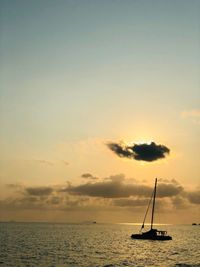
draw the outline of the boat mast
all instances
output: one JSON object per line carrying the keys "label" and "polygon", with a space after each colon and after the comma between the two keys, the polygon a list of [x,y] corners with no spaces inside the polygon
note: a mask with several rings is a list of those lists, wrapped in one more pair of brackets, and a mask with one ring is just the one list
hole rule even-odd
{"label": "boat mast", "polygon": [[153,228],[153,224],[154,214],[155,205],[156,191],[157,181],[157,177],[155,180],[154,194],[153,197],[153,205],[152,210],[151,225],[151,230]]}

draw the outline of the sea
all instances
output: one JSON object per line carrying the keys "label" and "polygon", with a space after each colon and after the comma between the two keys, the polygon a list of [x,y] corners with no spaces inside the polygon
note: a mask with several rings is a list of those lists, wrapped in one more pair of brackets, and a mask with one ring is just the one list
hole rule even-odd
{"label": "sea", "polygon": [[160,266],[163,267],[167,266],[184,267],[195,267],[200,266],[200,225],[193,226],[191,225],[164,225],[156,226],[156,229],[167,230],[168,234],[172,236],[173,240],[167,241],[137,240],[130,239],[131,233],[138,233],[140,227],[138,225],[124,224],[110,224],[88,223],[77,224],[39,223],[28,223],[2,222],[0,225],[0,267],[44,267],[126,267]]}

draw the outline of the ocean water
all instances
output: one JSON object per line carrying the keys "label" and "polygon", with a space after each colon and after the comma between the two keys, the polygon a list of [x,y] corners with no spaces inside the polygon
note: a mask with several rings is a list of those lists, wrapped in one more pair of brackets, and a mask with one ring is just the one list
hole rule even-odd
{"label": "ocean water", "polygon": [[194,266],[200,266],[200,226],[184,225],[173,225],[156,227],[167,231],[173,237],[173,241],[131,240],[130,235],[138,232],[139,226],[132,225],[112,224],[62,224],[40,223],[0,223],[0,267],[6,266],[9,267],[28,267],[37,266],[60,267],[64,266],[75,267],[100,267],[149,266],[177,266],[181,267]]}

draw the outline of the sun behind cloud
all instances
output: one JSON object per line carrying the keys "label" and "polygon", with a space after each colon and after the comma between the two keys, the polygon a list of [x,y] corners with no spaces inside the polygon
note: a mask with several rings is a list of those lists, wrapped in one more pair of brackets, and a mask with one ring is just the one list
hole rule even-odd
{"label": "sun behind cloud", "polygon": [[114,153],[120,157],[123,157],[141,161],[145,161],[150,162],[155,161],[159,159],[165,158],[170,152],[170,149],[163,145],[158,145],[154,142],[148,143],[142,143],[136,144],[136,143],[128,145],[123,142],[116,143],[114,142],[109,142],[107,145],[109,149],[113,151]]}

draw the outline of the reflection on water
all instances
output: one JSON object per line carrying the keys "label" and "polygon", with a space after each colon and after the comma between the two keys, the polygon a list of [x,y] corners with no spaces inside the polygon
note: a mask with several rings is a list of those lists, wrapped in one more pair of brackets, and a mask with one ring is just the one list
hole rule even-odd
{"label": "reflection on water", "polygon": [[199,250],[200,244],[200,226],[175,226],[169,225],[158,228],[168,230],[169,234],[173,237],[173,241],[164,241],[164,242],[145,240],[134,240],[129,237],[134,232],[138,232],[140,226],[122,224],[111,225],[105,224],[90,224],[92,225],[70,224],[26,223],[0,223],[0,266],[17,267],[25,266],[27,267],[38,266],[59,267],[64,266],[81,267],[108,266],[106,267],[129,266],[200,266],[200,254]]}

